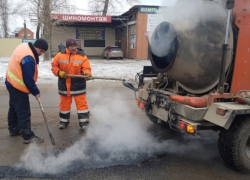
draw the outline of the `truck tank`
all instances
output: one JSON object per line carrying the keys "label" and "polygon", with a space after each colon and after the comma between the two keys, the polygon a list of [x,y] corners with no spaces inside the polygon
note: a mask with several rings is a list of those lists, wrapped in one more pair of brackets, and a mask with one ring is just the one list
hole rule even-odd
{"label": "truck tank", "polygon": [[[159,24],[154,31],[150,39],[149,52],[149,57],[152,65],[155,70],[160,73],[165,73],[175,80],[185,90],[190,93],[199,94],[205,93],[213,89],[218,84],[219,80],[221,59],[222,57],[222,46],[225,42],[227,15],[226,11],[218,4],[212,1],[204,1],[199,10],[193,13],[194,16],[200,16],[205,18],[194,18],[193,22],[190,20],[192,28],[175,28],[174,23],[165,21]],[[227,70],[232,60],[233,36],[232,28],[230,24],[230,30],[228,42],[229,48],[227,55],[226,70]],[[178,1],[174,8],[178,9],[178,6],[183,6],[182,1]],[[204,12],[206,14],[200,15]],[[204,8],[204,11],[200,10]]]}

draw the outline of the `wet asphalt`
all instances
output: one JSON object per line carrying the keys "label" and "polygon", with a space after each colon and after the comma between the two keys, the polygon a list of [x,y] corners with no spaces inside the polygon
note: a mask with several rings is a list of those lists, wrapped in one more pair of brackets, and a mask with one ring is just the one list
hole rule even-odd
{"label": "wet asphalt", "polygon": [[[194,180],[198,179],[241,180],[250,180],[250,175],[240,173],[232,169],[223,163],[219,156],[217,148],[217,143],[218,133],[211,131],[201,133],[202,137],[193,137],[178,131],[174,131],[168,128],[153,124],[147,118],[144,113],[135,106],[134,95],[132,91],[126,88],[119,82],[114,82],[107,81],[103,82],[97,82],[89,83],[88,88],[88,101],[91,108],[98,103],[95,92],[93,96],[90,92],[97,91],[102,93],[102,97],[113,99],[116,92],[121,95],[120,98],[128,103],[131,103],[131,107],[134,116],[142,121],[147,121],[147,127],[146,131],[156,140],[158,146],[168,141],[170,146],[165,146],[156,151],[149,150],[145,151],[139,151],[136,149],[125,149],[119,152],[120,157],[114,156],[115,151],[109,150],[105,150],[98,139],[88,137],[78,129],[78,121],[72,121],[69,128],[64,131],[58,130],[58,106],[59,98],[56,91],[56,84],[38,84],[42,94],[41,98],[50,127],[60,154],[64,154],[67,149],[73,145],[83,137],[86,136],[84,140],[84,155],[89,157],[86,159],[74,159],[62,172],[54,174],[35,172],[25,168],[14,166],[19,163],[22,155],[27,149],[27,145],[22,144],[21,137],[8,137],[7,124],[6,120],[8,107],[8,95],[4,86],[0,86],[0,97],[1,101],[0,108],[0,141],[1,145],[0,150],[0,179],[84,179],[177,179]],[[32,118],[32,128],[37,135],[42,135],[45,139],[45,143],[40,146],[45,149],[41,155],[45,159],[53,153],[53,149],[43,121],[39,107],[36,101],[31,96]],[[72,119],[77,118],[72,113]],[[110,106],[106,102],[105,106]],[[136,136],[133,138],[141,138]],[[98,159],[94,158],[98,155]]]}

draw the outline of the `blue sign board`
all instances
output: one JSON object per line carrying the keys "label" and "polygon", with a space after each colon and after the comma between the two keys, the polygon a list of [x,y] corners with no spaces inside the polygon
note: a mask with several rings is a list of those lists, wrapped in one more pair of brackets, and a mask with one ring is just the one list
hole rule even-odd
{"label": "blue sign board", "polygon": [[76,39],[93,40],[105,40],[105,28],[93,27],[94,28],[90,27],[89,28],[81,27],[76,27]]}
{"label": "blue sign board", "polygon": [[158,13],[159,11],[159,7],[151,6],[143,6],[139,8],[139,12],[142,13]]}
{"label": "blue sign board", "polygon": [[36,40],[37,39],[35,39],[22,39],[22,43],[27,43],[31,42],[33,45]]}

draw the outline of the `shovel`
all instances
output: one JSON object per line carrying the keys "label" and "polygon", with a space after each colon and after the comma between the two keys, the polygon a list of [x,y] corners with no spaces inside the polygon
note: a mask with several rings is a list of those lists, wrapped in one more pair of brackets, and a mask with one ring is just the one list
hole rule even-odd
{"label": "shovel", "polygon": [[41,111],[43,115],[44,120],[48,131],[51,142],[54,150],[55,156],[56,158],[57,156],[57,150],[55,144],[55,142],[49,127],[47,122],[47,118],[46,118],[44,110],[40,100],[40,97],[38,100]]}
{"label": "shovel", "polygon": [[67,77],[78,78],[89,78],[91,80],[97,79],[110,80],[114,80],[123,81],[123,85],[133,90],[134,91],[138,91],[138,88],[135,87],[138,87],[138,85],[134,80],[127,78],[123,79],[119,78],[115,78],[103,77],[98,77],[94,76],[93,78],[93,76],[89,77],[84,75],[79,75],[67,74]]}
{"label": "shovel", "polygon": [[91,80],[98,79],[111,80],[115,80],[122,81],[125,79],[115,78],[101,77],[92,77],[91,75],[91,77],[83,75],[79,75],[67,74],[67,77],[84,78],[89,78]]}

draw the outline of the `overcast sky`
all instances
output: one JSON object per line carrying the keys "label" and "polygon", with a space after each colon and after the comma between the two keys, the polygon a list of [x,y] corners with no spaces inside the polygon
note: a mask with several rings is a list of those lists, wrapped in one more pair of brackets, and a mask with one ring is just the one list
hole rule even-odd
{"label": "overcast sky", "polygon": [[[153,5],[162,6],[160,5],[170,6],[174,5],[174,3],[178,0],[140,0],[141,2],[135,5]],[[84,2],[81,2],[79,5],[78,2],[80,0],[73,0],[71,1],[76,3],[80,10],[81,9],[89,11],[88,10],[88,0],[84,0]],[[125,12],[132,7],[128,5],[128,4],[120,10],[119,11],[121,14]]]}
{"label": "overcast sky", "polygon": [[[137,4],[139,5],[161,5],[163,0],[139,0],[142,2]],[[71,1],[76,3],[80,10],[81,9],[88,10],[88,0],[85,0],[79,4],[79,7],[77,2],[80,0],[73,0]],[[131,8],[127,3],[127,6],[125,5],[126,6],[119,10],[119,11],[121,14],[126,11],[130,8]],[[174,1],[172,0],[166,0],[169,1]]]}

